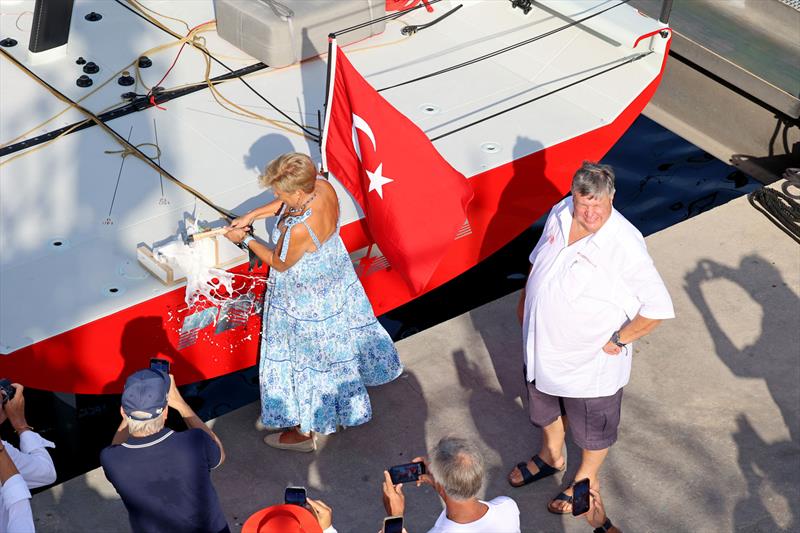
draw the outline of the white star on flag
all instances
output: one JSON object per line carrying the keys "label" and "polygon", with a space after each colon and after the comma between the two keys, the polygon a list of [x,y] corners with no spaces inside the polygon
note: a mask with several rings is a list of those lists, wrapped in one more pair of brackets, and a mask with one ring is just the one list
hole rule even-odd
{"label": "white star on flag", "polygon": [[365,169],[365,170],[370,182],[369,185],[368,192],[376,190],[381,199],[383,199],[382,191],[382,187],[387,184],[395,180],[389,178],[382,175],[382,163],[376,168],[375,172],[371,172]]}

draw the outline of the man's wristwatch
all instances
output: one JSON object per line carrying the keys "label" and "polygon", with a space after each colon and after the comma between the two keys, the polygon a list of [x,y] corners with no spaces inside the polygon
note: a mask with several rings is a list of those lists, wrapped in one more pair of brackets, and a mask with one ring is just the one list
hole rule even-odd
{"label": "man's wristwatch", "polygon": [[605,533],[609,531],[613,526],[613,525],[608,517],[607,517],[605,522],[599,527],[594,529],[593,532],[596,533]]}
{"label": "man's wristwatch", "polygon": [[612,334],[610,341],[616,345],[621,348],[625,348],[626,344],[621,342],[620,339],[620,334],[619,329]]}

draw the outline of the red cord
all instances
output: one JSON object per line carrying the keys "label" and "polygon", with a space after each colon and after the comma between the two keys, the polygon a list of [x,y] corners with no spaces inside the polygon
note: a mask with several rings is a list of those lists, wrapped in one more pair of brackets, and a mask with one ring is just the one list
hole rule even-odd
{"label": "red cord", "polygon": [[[187,43],[184,42],[178,52],[170,67],[169,67],[164,75],[159,82],[154,85],[153,88],[161,86],[160,85],[167,77],[176,64],[183,50]],[[148,94],[149,96],[149,101],[152,105],[161,110],[166,110],[166,108],[158,105],[155,101],[155,96],[153,93],[153,89],[151,89]],[[187,36],[199,28],[208,24],[215,22],[215,20],[211,20],[196,26],[190,30],[187,34]]]}
{"label": "red cord", "polygon": [[430,7],[429,0],[387,0],[386,5],[386,11],[404,11],[410,9],[414,7],[420,3],[420,1],[424,4],[428,12],[433,12],[433,7]]}

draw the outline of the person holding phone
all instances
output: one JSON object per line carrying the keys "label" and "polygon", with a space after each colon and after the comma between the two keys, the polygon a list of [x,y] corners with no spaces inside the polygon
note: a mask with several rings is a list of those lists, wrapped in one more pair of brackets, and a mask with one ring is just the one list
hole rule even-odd
{"label": "person holding phone", "polygon": [[[194,412],[178,391],[173,376],[159,369],[150,368],[134,372],[126,381],[121,400],[122,421],[110,445],[101,451],[100,462],[106,477],[118,492],[128,512],[132,531],[204,531],[212,533],[231,533],[211,479],[210,471],[220,466],[225,460],[224,450],[218,437]],[[177,432],[165,427],[169,409],[176,409],[189,429]]]}
{"label": "person holding phone", "polygon": [[[471,442],[465,439],[453,437],[446,437],[441,439],[431,454],[430,463],[423,457],[414,458],[413,463],[424,463],[426,473],[420,474],[416,482],[417,486],[424,484],[432,486],[444,502],[445,508],[428,533],[520,533],[519,508],[512,498],[500,496],[488,501],[479,500],[477,496],[484,483],[485,473],[484,459],[478,448]],[[384,506],[388,515],[392,517],[403,516],[405,511],[405,498],[403,492],[403,483],[395,484],[389,471],[385,471],[382,489]]]}
{"label": "person holding phone", "polygon": [[[272,428],[286,428],[283,432],[266,435],[263,442],[275,448],[310,453],[316,449],[313,433],[332,434],[339,428],[363,424],[371,420],[371,407],[366,387],[384,384],[401,375],[402,366],[391,338],[376,318],[339,233],[340,213],[338,196],[332,184],[318,177],[314,162],[305,154],[287,153],[270,162],[259,180],[262,186],[271,188],[277,200],[232,221],[226,238],[245,247],[270,267],[265,298],[259,368],[261,403],[261,426]],[[247,233],[255,219],[272,216],[279,218],[271,235],[272,248],[256,240]]]}
{"label": "person holding phone", "polygon": [[307,498],[305,487],[287,487],[284,499],[284,504],[271,506],[256,512],[247,519],[242,528],[242,533],[338,533],[333,526],[333,511],[324,501]]}
{"label": "person holding phone", "polygon": [[589,488],[589,506],[586,512],[586,520],[594,529],[594,533],[622,533],[622,530],[614,526],[606,514],[600,494],[597,490]]}

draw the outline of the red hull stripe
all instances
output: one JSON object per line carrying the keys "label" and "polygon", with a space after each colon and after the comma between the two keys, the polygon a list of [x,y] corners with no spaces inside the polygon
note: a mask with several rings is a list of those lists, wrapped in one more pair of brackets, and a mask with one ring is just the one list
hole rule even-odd
{"label": "red hull stripe", "polygon": [[[215,335],[212,326],[202,331],[194,344],[178,351],[181,310],[185,291],[181,288],[0,357],[0,375],[37,389],[85,394],[120,393],[127,375],[147,366],[151,357],[165,357],[172,360],[174,374],[181,385],[227,374],[257,364],[261,318],[253,315],[244,326]],[[431,290],[461,274],[505,245],[527,228],[567,193],[573,172],[585,160],[600,160],[635,120],[656,91],[665,67],[662,63],[661,72],[615,121],[595,130],[470,178],[475,194],[467,212],[471,233],[456,240],[435,272],[424,292]],[[414,299],[402,278],[390,269],[363,269],[358,272],[377,316]],[[342,236],[348,249],[353,251],[369,246],[371,242],[363,219],[342,227]],[[244,265],[232,271],[245,272]]]}

